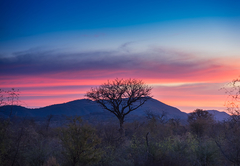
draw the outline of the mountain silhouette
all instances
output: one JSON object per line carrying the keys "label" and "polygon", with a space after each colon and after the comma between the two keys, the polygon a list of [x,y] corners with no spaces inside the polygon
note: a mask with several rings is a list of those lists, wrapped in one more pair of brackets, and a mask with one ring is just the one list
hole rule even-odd
{"label": "mountain silhouette", "polygon": [[[0,107],[0,115],[1,115],[6,117],[10,115],[20,117],[41,118],[45,118],[52,114],[54,118],[59,120],[63,117],[76,116],[80,116],[84,119],[90,121],[107,121],[112,120],[114,121],[118,120],[115,115],[106,110],[103,109],[96,101],[92,101],[87,99],[79,99],[81,100],[76,100],[65,103],[60,104],[56,104],[40,108],[30,109],[32,108],[27,108],[20,106],[4,106]],[[132,111],[126,116],[125,121],[129,121],[140,120],[146,119],[147,112],[156,115],[163,115],[164,113],[166,119],[177,118],[177,119],[186,120],[189,114],[182,112],[178,109],[152,98],[150,98],[147,102],[136,110]],[[221,120],[229,116],[228,114],[215,111],[209,111],[214,113],[216,119]]]}

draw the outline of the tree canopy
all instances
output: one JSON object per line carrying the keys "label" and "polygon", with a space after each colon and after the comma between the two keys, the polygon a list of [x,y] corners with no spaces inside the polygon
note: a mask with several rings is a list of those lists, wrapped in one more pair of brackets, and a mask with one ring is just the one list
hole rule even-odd
{"label": "tree canopy", "polygon": [[87,98],[95,101],[100,104],[103,108],[114,114],[119,120],[120,124],[120,130],[123,130],[123,124],[125,116],[130,113],[130,112],[135,110],[144,104],[150,97],[151,92],[152,88],[145,84],[144,84],[142,80],[130,79],[116,79],[112,81],[108,81],[108,82],[101,85],[99,87],[93,88],[86,94]]}

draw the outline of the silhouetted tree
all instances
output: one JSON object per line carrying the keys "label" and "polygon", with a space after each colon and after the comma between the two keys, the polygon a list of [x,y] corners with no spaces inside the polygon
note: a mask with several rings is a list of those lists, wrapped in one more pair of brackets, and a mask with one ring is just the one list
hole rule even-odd
{"label": "silhouetted tree", "polygon": [[196,109],[196,110],[188,115],[188,120],[190,127],[191,131],[199,137],[203,136],[203,135],[206,130],[208,125],[212,123],[214,121],[213,116],[212,114],[207,111],[205,111],[201,109]]}
{"label": "silhouetted tree", "polygon": [[240,114],[240,107],[239,109],[240,103],[240,77],[236,79],[234,79],[223,88],[224,89],[226,94],[228,95],[228,99],[225,104],[229,113],[234,116],[232,117],[235,118],[239,118]]}
{"label": "silhouetted tree", "polygon": [[111,82],[109,81],[100,86],[96,88],[92,88],[86,95],[89,99],[93,100],[100,104],[103,108],[114,114],[118,119],[120,124],[120,133],[123,134],[123,125],[125,116],[131,112],[135,110],[144,104],[150,97],[150,93],[152,89],[152,88],[144,84],[141,80],[129,79],[125,80],[121,79],[115,79],[115,80]]}
{"label": "silhouetted tree", "polygon": [[[7,105],[13,106],[14,105],[18,105],[20,101],[19,98],[19,92],[18,88],[17,90],[13,88],[10,90],[6,90],[0,89],[0,107]],[[9,114],[9,119],[12,115],[12,106]],[[2,110],[2,108],[0,108],[0,111],[4,112],[6,110]]]}

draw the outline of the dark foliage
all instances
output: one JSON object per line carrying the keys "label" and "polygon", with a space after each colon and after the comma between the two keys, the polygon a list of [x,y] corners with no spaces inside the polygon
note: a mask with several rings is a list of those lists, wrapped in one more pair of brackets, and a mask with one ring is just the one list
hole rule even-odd
{"label": "dark foliage", "polygon": [[199,137],[205,136],[204,135],[207,131],[214,121],[213,115],[206,111],[200,109],[196,109],[195,111],[189,114],[188,119],[190,130]]}
{"label": "dark foliage", "polygon": [[51,117],[46,117],[46,119],[40,123],[33,120],[25,119],[16,119],[6,124],[6,119],[2,119],[0,126],[0,131],[6,134],[0,136],[0,150],[1,156],[0,165],[7,166],[11,165],[15,166],[22,165],[44,166],[77,165],[93,165],[97,166],[114,165],[122,165],[163,166],[167,165],[180,166],[190,166],[194,165],[198,166],[207,165],[213,166],[226,165],[239,165],[240,144],[239,139],[240,135],[239,122],[232,118],[225,122],[208,121],[209,119],[205,122],[203,126],[208,128],[203,128],[204,134],[200,136],[191,128],[191,124],[183,124],[177,119],[169,119],[163,123],[161,118],[153,116],[141,122],[137,121],[125,124],[126,131],[124,139],[118,131],[118,126],[116,122],[102,123],[101,122],[91,125],[81,120],[81,117],[73,117],[65,125],[58,127],[51,127]]}

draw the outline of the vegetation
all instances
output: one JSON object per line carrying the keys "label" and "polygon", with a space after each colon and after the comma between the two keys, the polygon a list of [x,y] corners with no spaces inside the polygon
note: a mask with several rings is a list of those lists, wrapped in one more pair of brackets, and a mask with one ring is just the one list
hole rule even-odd
{"label": "vegetation", "polygon": [[106,83],[96,88],[92,88],[86,95],[89,99],[96,101],[105,109],[112,113],[118,118],[120,126],[120,132],[123,134],[124,131],[123,126],[125,116],[127,115],[141,106],[148,100],[150,96],[151,88],[144,84],[141,80],[129,79],[125,80],[121,79],[115,79],[115,80],[111,82],[109,81]]}
{"label": "vegetation", "polygon": [[204,135],[211,126],[214,121],[214,119],[213,115],[206,111],[200,109],[196,109],[195,111],[189,114],[188,119],[189,125],[191,132],[200,137],[204,136]]}
{"label": "vegetation", "polygon": [[91,163],[98,162],[101,156],[101,150],[95,147],[101,142],[97,135],[94,133],[96,132],[94,128],[89,125],[83,123],[80,117],[76,117],[72,119],[70,119],[70,123],[69,124],[68,123],[66,128],[61,128],[59,137],[61,141],[61,143],[64,149],[63,153],[66,160],[66,165],[70,165],[74,166],[79,165],[86,165]]}
{"label": "vegetation", "polygon": [[225,104],[229,113],[237,118],[239,117],[240,113],[240,77],[236,79],[234,79],[223,88],[224,89],[226,94],[228,95],[228,99]]}
{"label": "vegetation", "polygon": [[[5,132],[4,137],[1,133],[0,165],[7,166],[11,165],[16,166],[20,165],[29,166],[48,166],[75,165],[73,166],[86,165],[102,166],[109,165],[148,165],[153,166],[157,165],[188,166],[196,165],[197,166],[208,165],[212,166],[217,165],[240,165],[240,143],[239,139],[240,135],[240,123],[234,117],[222,122],[218,122],[211,119],[212,115],[202,110],[196,110],[189,115],[189,121],[184,123],[176,119],[170,119],[163,121],[156,115],[147,116],[145,122],[125,122],[125,135],[124,140],[119,132],[117,123],[107,123],[89,124],[85,122],[79,117],[71,117],[66,125],[54,127],[48,117],[44,122],[40,123],[30,119],[21,119],[16,117],[6,126],[5,121],[1,119],[0,126],[0,132]],[[200,118],[193,118],[198,112],[202,112]]]}

